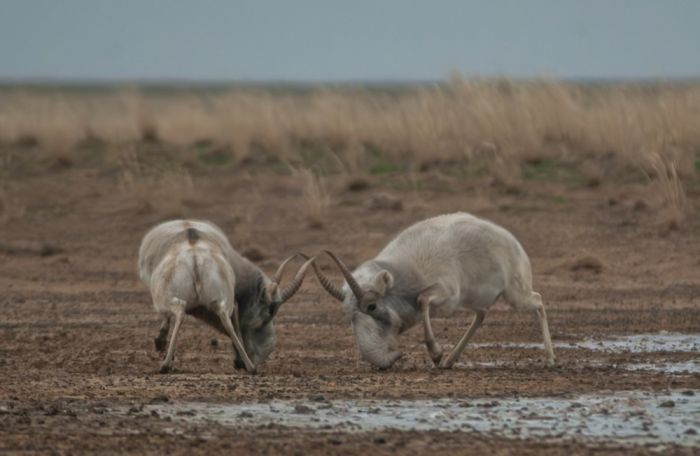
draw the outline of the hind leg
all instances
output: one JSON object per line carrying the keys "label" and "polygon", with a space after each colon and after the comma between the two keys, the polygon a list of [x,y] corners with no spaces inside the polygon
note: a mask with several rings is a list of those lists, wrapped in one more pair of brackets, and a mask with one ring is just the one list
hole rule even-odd
{"label": "hind leg", "polygon": [[555,358],[549,330],[546,312],[540,294],[531,290],[529,294],[523,293],[514,295],[506,293],[505,297],[506,301],[516,309],[535,310],[538,316],[541,330],[543,338],[547,365],[551,367],[555,364]]}
{"label": "hind leg", "polygon": [[161,324],[159,329],[158,336],[154,340],[155,347],[157,351],[161,353],[165,351],[167,339],[168,334],[170,326],[170,315],[166,314],[162,316]]}
{"label": "hind leg", "polygon": [[173,298],[173,304],[181,304],[173,310],[175,321],[174,327],[170,339],[166,356],[160,367],[160,373],[168,373],[172,368],[172,362],[174,354],[176,340],[184,315],[185,302],[177,298]]}

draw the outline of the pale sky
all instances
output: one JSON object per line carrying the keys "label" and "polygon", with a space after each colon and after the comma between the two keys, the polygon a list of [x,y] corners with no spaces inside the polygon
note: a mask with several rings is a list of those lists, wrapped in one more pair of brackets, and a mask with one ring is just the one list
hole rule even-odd
{"label": "pale sky", "polygon": [[700,0],[476,0],[472,1],[348,0],[227,1],[221,0],[0,0],[0,79],[32,78],[37,79],[125,80],[146,79],[289,81],[420,81],[444,79],[454,70],[469,75],[489,76],[579,78],[684,78],[700,76]]}

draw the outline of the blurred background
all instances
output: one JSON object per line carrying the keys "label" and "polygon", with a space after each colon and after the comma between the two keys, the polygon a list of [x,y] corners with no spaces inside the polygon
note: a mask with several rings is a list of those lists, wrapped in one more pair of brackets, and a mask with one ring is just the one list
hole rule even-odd
{"label": "blurred background", "polygon": [[[260,169],[303,175],[311,194],[321,193],[319,178],[330,174],[375,175],[432,171],[459,177],[490,176],[497,185],[516,190],[527,177],[544,175],[595,184],[622,176],[650,180],[672,210],[670,217],[678,224],[687,208],[683,180],[695,179],[700,141],[700,27],[700,4],[692,0],[667,4],[649,0],[588,1],[447,1],[427,2],[227,1],[121,2],[74,0],[61,2],[4,0],[0,4],[0,168],[4,179],[30,172],[49,172],[84,166],[111,169],[123,188],[148,175],[177,171],[174,180],[189,182],[192,174]],[[6,184],[1,191],[4,218],[11,217],[12,191]]]}

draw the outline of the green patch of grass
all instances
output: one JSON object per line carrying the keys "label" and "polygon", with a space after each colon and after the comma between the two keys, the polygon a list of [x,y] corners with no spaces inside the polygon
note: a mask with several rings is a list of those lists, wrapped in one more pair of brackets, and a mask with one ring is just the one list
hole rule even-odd
{"label": "green patch of grass", "polygon": [[8,158],[3,157],[0,168],[1,174],[3,178],[15,178],[28,176],[37,173],[38,170],[43,169],[39,164],[42,160],[41,154],[38,149],[18,149],[14,151],[2,151],[12,156]]}
{"label": "green patch of grass", "polygon": [[193,142],[191,146],[194,150],[201,151],[205,151],[210,149],[214,147],[215,145],[213,141],[209,139],[204,138]]}
{"label": "green patch of grass", "polygon": [[[483,160],[452,160],[430,166],[428,169],[435,170],[444,175],[464,179],[477,179],[485,176],[489,174],[489,163]],[[424,168],[428,168],[424,166],[418,169]]]}
{"label": "green patch of grass", "polygon": [[587,181],[586,177],[582,174],[575,164],[569,163],[563,163],[554,159],[547,158],[536,162],[523,165],[521,173],[524,180],[538,181],[569,182],[578,185],[585,185]]}
{"label": "green patch of grass", "polygon": [[390,156],[377,146],[370,143],[368,143],[363,145],[368,163],[368,171],[370,175],[384,175],[389,174],[404,173],[409,170],[409,166],[405,163],[398,162],[394,160]]}
{"label": "green patch of grass", "polygon": [[522,175],[524,179],[531,180],[553,180],[556,170],[557,164],[555,160],[551,159],[545,159],[538,162],[524,165],[522,169]]}
{"label": "green patch of grass", "polygon": [[695,170],[700,172],[700,159],[696,159],[694,163],[695,169]]}
{"label": "green patch of grass", "polygon": [[370,165],[368,170],[371,175],[383,175],[390,174],[403,173],[408,171],[408,166],[402,163],[382,162],[378,162]]}
{"label": "green patch of grass", "polygon": [[570,202],[570,199],[561,195],[549,195],[549,200],[556,203],[560,204],[564,204]]}
{"label": "green patch of grass", "polygon": [[404,191],[412,191],[416,192],[427,191],[447,193],[453,191],[453,188],[445,181],[430,179],[411,179],[406,176],[402,176],[397,179],[392,179],[385,182],[387,187],[395,190]]}
{"label": "green patch of grass", "polygon": [[96,141],[81,142],[75,149],[75,159],[76,163],[90,165],[101,165],[104,161],[107,154],[107,147],[104,143]]}
{"label": "green patch of grass", "polygon": [[462,168],[462,176],[467,179],[477,179],[485,176],[489,174],[489,169],[487,164],[483,163],[469,163]]}
{"label": "green patch of grass", "polygon": [[198,159],[204,164],[210,166],[224,166],[229,165],[232,161],[232,156],[231,152],[222,148],[218,148],[220,149],[207,150],[199,154]]}
{"label": "green patch of grass", "polygon": [[304,149],[299,152],[302,167],[316,170],[317,174],[322,175],[337,173],[340,169],[340,164],[337,158],[329,149],[315,148],[311,149]]}

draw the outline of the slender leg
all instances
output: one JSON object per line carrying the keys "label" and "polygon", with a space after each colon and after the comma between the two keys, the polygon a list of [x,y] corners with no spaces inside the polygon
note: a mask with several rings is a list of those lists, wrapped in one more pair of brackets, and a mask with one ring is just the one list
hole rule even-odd
{"label": "slender leg", "polygon": [[441,368],[451,368],[459,357],[468,342],[482,323],[485,316],[485,311],[477,310],[473,322],[458,343],[453,349],[447,358],[440,365]]}
{"label": "slender leg", "polygon": [[442,347],[435,341],[430,319],[430,307],[432,300],[428,297],[419,297],[419,303],[421,307],[423,322],[425,340],[426,346],[434,365],[439,366],[443,353]]}
{"label": "slender leg", "polygon": [[232,317],[233,325],[235,333],[239,335],[242,334],[241,331],[240,327],[239,310],[238,306],[237,304],[234,308]]}
{"label": "slender leg", "polygon": [[166,347],[167,337],[169,331],[170,325],[170,315],[165,314],[162,318],[161,324],[159,330],[158,336],[154,340],[156,351],[163,353]]}
{"label": "slender leg", "polygon": [[544,345],[546,356],[546,362],[548,367],[554,366],[555,360],[551,338],[548,326],[548,322],[545,309],[540,294],[536,292],[532,292],[532,300],[535,301],[535,307],[539,320],[543,337]]}
{"label": "slender leg", "polygon": [[[240,327],[240,322],[238,310],[238,306],[236,305],[233,312],[231,319],[233,322],[234,333],[242,337],[242,333]],[[235,354],[234,363],[234,369],[241,369],[245,368],[245,366],[240,355],[240,354],[234,344],[234,356]]]}
{"label": "slender leg", "polygon": [[174,354],[175,345],[179,329],[181,325],[184,315],[184,310],[179,308],[174,312],[175,322],[173,330],[168,347],[167,354],[163,362],[161,363],[160,370],[161,373],[166,373],[170,371],[172,367],[172,362]]}
{"label": "slender leg", "polygon": [[230,317],[223,310],[223,304],[219,310],[219,317],[223,325],[230,337],[232,341],[234,349],[242,359],[247,371],[250,373],[255,373],[256,369],[246,352],[244,347],[237,335],[233,327]]}

